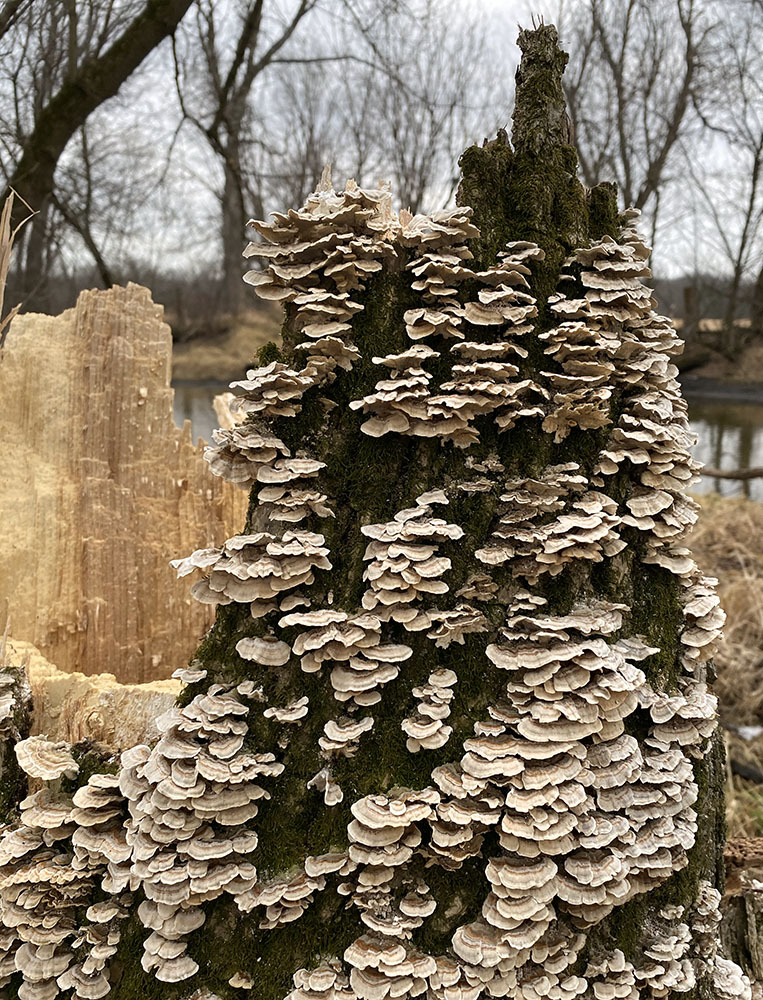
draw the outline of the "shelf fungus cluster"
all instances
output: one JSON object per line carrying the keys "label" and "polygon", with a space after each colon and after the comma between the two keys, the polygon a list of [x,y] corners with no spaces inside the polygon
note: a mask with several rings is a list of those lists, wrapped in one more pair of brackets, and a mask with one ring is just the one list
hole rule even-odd
{"label": "shelf fungus cluster", "polygon": [[436,749],[447,743],[453,728],[445,723],[450,714],[450,705],[454,693],[452,689],[458,678],[453,669],[439,668],[429,675],[427,684],[412,689],[412,694],[417,700],[415,714],[403,721],[402,728],[407,736],[406,747],[410,752],[415,753],[422,749]]}
{"label": "shelf fungus cluster", "polygon": [[250,858],[258,843],[257,833],[248,826],[257,815],[261,800],[270,798],[268,787],[285,769],[272,753],[251,753],[244,748],[248,727],[250,685],[245,682],[235,687],[214,684],[183,707],[174,709],[157,720],[161,736],[153,748],[141,745],[123,753],[120,786],[128,802],[127,838],[131,849],[131,874],[143,889],[146,898],[138,912],[143,924],[153,932],[144,941],[143,967],[165,983],[187,979],[199,970],[187,949],[189,935],[205,923],[204,903],[227,893],[244,912],[252,908],[258,873]]}
{"label": "shelf fungus cluster", "polygon": [[20,802],[18,823],[6,828],[0,836],[0,916],[2,920],[0,978],[2,988],[16,980],[19,1000],[51,1000],[60,995],[78,1000],[98,1000],[110,993],[110,959],[116,954],[121,937],[120,925],[129,915],[133,900],[125,826],[126,806],[115,775],[94,773],[71,794],[62,789],[62,782],[77,778],[79,767],[66,743],[52,743],[42,737],[31,737],[16,744],[18,763],[37,788]]}
{"label": "shelf fungus cluster", "polygon": [[[351,615],[328,608],[316,611],[296,611],[280,619],[283,624],[300,626],[301,630],[294,643],[293,650],[300,658],[301,669],[307,673],[319,672],[325,663],[331,663],[330,682],[334,698],[351,708],[374,705],[381,701],[381,688],[399,675],[400,664],[411,656],[412,650],[406,644],[382,642],[382,623],[378,615],[362,612]],[[339,735],[334,733],[333,740],[339,739]]]}
{"label": "shelf fungus cluster", "polygon": [[412,876],[406,869],[422,839],[421,825],[431,817],[440,796],[434,788],[428,788],[420,791],[402,790],[393,795],[374,794],[357,800],[351,807],[352,819],[347,829],[349,840],[349,857],[356,867],[353,882],[340,885],[339,892],[349,895],[367,931],[346,949],[343,957],[350,969],[349,983],[355,997],[416,996],[426,991],[428,977],[437,970],[434,958],[415,949],[409,943],[414,931],[435,911],[437,904],[424,880]]}
{"label": "shelf fungus cluster", "polygon": [[[244,278],[262,298],[291,304],[295,331],[305,339],[296,349],[306,353],[306,363],[298,376],[316,385],[332,379],[337,368],[349,370],[360,353],[351,340],[352,317],[364,308],[355,298],[362,292],[369,277],[382,270],[383,263],[394,254],[393,240],[400,223],[391,208],[391,196],[388,188],[362,189],[350,180],[343,192],[337,193],[332,188],[330,171],[327,167],[315,193],[308,198],[302,209],[273,214],[273,223],[254,221],[250,224],[265,241],[248,245],[244,256],[262,258],[266,265],[262,271],[249,271]],[[255,372],[247,381],[256,382],[260,376]],[[253,386],[242,383],[243,389],[252,390]],[[253,412],[244,404],[242,412]]]}
{"label": "shelf fungus cluster", "polygon": [[[527,262],[544,259],[544,252],[532,242],[507,243],[495,266],[481,271],[468,266],[473,257],[467,242],[480,234],[471,222],[471,209],[461,208],[427,217],[400,213],[399,243],[412,258],[405,266],[413,279],[409,288],[421,297],[421,306],[406,310],[403,318],[410,345],[405,351],[372,358],[374,364],[388,369],[371,393],[349,404],[369,417],[361,426],[362,432],[376,438],[392,432],[422,437],[438,437],[463,449],[481,440],[474,422],[478,417],[492,415],[501,431],[510,429],[522,417],[543,417],[547,391],[521,373],[513,360],[527,358],[528,350],[515,340],[530,332],[538,310],[527,279],[531,272]],[[450,377],[436,385],[425,364],[446,354],[451,362]],[[460,291],[466,281],[470,291]]]}
{"label": "shelf fungus cluster", "polygon": [[487,545],[476,552],[476,557],[487,566],[508,566],[514,575],[534,585],[545,572],[554,577],[577,560],[600,562],[621,552],[627,544],[617,531],[623,520],[618,514],[618,503],[603,492],[589,489],[590,484],[577,462],[546,466],[538,477],[508,481],[500,498],[499,519]]}
{"label": "shelf fungus cluster", "polygon": [[[626,212],[619,242],[607,237],[572,256],[571,264],[582,269],[577,280],[583,286],[584,296],[560,294],[552,309],[573,321],[573,326],[587,325],[597,338],[596,357],[589,363],[612,366],[608,378],[612,388],[623,391],[623,404],[595,467],[595,483],[604,484],[623,467],[632,470],[630,497],[626,498],[623,522],[644,533],[648,549],[645,559],[686,578],[696,571],[688,551],[679,544],[696,520],[697,504],[685,493],[695,479],[698,466],[690,454],[694,439],[689,429],[686,402],[682,399],[671,357],[683,349],[669,320],[655,312],[650,290],[643,281],[651,275],[646,262],[649,251],[633,225],[638,213]],[[614,423],[608,419],[597,426]]]}
{"label": "shelf fungus cluster", "polygon": [[[584,245],[569,249],[552,298],[549,270],[562,254],[539,225],[533,241],[512,239],[509,225],[479,230],[485,205],[417,215],[393,211],[387,187],[333,190],[328,174],[302,207],[253,226],[263,239],[246,250],[264,266],[246,276],[260,296],[286,304],[284,347],[234,385],[241,422],[216,434],[206,454],[211,470],[252,493],[244,532],[174,563],[179,575],[201,574],[190,591],[197,600],[223,606],[195,661],[177,674],[185,686],[176,706],[158,719],[158,742],[126,749],[107,774],[86,772],[73,748],[35,736],[16,744],[17,759],[30,784],[15,821],[0,833],[0,981],[23,1000],[127,998],[127,981],[156,1000],[251,996],[291,1000],[653,1000],[750,998],[748,982],[718,951],[717,829],[698,820],[717,770],[716,702],[707,685],[723,619],[712,581],[702,576],[684,543],[697,513],[685,491],[695,473],[689,429],[672,359],[680,344],[651,299],[646,249],[628,212],[607,236],[586,221]],[[14,708],[0,677],[0,716]],[[644,900],[659,886],[659,900],[641,921]]]}
{"label": "shelf fungus cluster", "polygon": [[230,385],[237,393],[231,407],[244,418],[240,426],[213,432],[215,444],[204,452],[212,472],[248,489],[260,483],[259,501],[271,505],[270,518],[277,521],[298,522],[312,513],[325,518],[333,515],[326,496],[308,482],[323,465],[302,454],[291,458],[288,447],[265,427],[264,420],[298,415],[305,392],[331,383],[340,371],[349,371],[361,354],[352,341],[352,318],[364,307],[355,299],[363,290],[368,278],[381,270],[384,262],[394,255],[394,235],[400,224],[391,209],[391,197],[388,188],[362,189],[350,181],[342,194],[333,191],[328,168],[315,194],[310,196],[302,209],[274,215],[274,223],[251,222],[264,241],[249,243],[244,256],[263,259],[264,269],[247,272],[245,279],[261,297],[291,305],[294,328],[303,339],[295,348],[305,363],[298,370],[278,360],[248,371],[246,378]]}
{"label": "shelf fungus cluster", "polygon": [[198,601],[219,605],[248,602],[253,618],[259,618],[284,606],[284,601],[289,601],[288,591],[314,583],[314,569],[331,569],[323,535],[300,529],[288,529],[280,535],[265,531],[231,537],[221,547],[196,550],[191,556],[172,561],[180,577],[200,569],[204,577],[192,586],[191,593]]}
{"label": "shelf fungus cluster", "polygon": [[278,438],[247,423],[228,429],[218,429],[212,432],[216,445],[205,448],[205,456],[212,472],[245,489],[258,486],[258,503],[268,505],[269,515],[273,521],[295,523],[303,520],[312,513],[320,517],[334,516],[325,496],[312,482],[325,465],[299,452],[292,458],[288,447]]}
{"label": "shelf fungus cluster", "polygon": [[369,541],[363,556],[368,565],[363,576],[369,585],[362,599],[363,607],[373,612],[382,620],[400,622],[408,632],[431,628],[433,620],[431,614],[419,606],[422,598],[428,595],[445,595],[450,588],[442,577],[451,569],[451,559],[438,554],[439,545],[446,542],[461,539],[465,533],[461,527],[433,515],[433,504],[448,504],[448,498],[441,490],[417,497],[414,506],[398,511],[389,523],[362,526],[360,530]]}

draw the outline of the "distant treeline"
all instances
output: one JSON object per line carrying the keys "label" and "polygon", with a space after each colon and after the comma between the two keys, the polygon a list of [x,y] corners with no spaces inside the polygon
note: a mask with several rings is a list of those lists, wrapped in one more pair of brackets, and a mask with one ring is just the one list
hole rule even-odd
{"label": "distant treeline", "polygon": [[[202,271],[194,275],[175,276],[158,270],[150,270],[137,264],[114,275],[116,284],[124,284],[131,281],[150,287],[155,301],[162,304],[176,341],[183,342],[198,338],[214,337],[228,329],[232,315],[225,307],[225,290],[223,282]],[[690,335],[698,320],[715,320],[722,324],[726,315],[732,279],[706,275],[688,275],[674,278],[654,278],[653,284],[660,312],[682,322],[684,336]],[[53,275],[48,279],[46,311],[57,313],[73,306],[80,291],[87,288],[104,287],[96,268],[84,267],[66,275]],[[763,318],[759,301],[756,307],[756,283],[745,282],[741,284],[737,320],[760,336]],[[252,290],[243,285],[242,308],[268,311],[265,303],[258,299]]]}

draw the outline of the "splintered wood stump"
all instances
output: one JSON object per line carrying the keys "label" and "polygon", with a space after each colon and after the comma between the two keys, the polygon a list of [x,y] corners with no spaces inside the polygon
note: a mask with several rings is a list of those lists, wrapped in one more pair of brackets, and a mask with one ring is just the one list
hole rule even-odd
{"label": "splintered wood stump", "polygon": [[56,668],[30,643],[9,639],[5,650],[4,667],[24,671],[28,680],[32,707],[30,731],[31,735],[44,735],[54,741],[64,740],[73,744],[91,740],[117,751],[137,744],[154,740],[158,737],[157,719],[173,705],[180,689],[179,681],[173,679],[159,680],[133,685],[120,684],[112,674],[87,675],[77,672],[65,672]]}
{"label": "splintered wood stump", "polygon": [[179,431],[174,425],[170,384],[171,334],[147,289],[133,286],[81,293],[76,307],[57,317],[29,314],[14,319],[0,358],[0,428],[6,465],[0,481],[0,519],[4,529],[0,553],[0,609],[8,605],[14,637],[34,643],[58,668],[87,674],[111,672],[122,682],[138,682],[167,676],[185,663],[211,621],[209,610],[191,600],[168,566],[169,560],[203,540],[218,544],[244,516],[246,498],[211,474],[191,439],[190,425]]}
{"label": "splintered wood stump", "polygon": [[271,346],[236,388],[245,422],[217,436],[210,469],[250,492],[245,531],[176,562],[200,602],[218,606],[217,620],[185,672],[178,706],[159,719],[160,740],[124,752],[118,776],[92,772],[74,749],[32,737],[15,747],[21,768],[47,787],[22,805],[21,826],[0,838],[0,912],[9,914],[6,960],[11,987],[41,982],[82,997],[292,1000],[479,1000],[750,999],[749,982],[717,950],[723,858],[723,760],[707,666],[723,620],[715,593],[683,544],[697,512],[685,492],[695,473],[686,413],[671,358],[681,347],[669,322],[654,311],[644,245],[630,211],[618,216],[612,187],[585,191],[578,182],[560,82],[565,63],[552,26],[521,33],[514,134],[465,151],[458,208],[427,216],[395,211],[387,188],[333,190],[328,174],[302,207],[253,224],[264,239],[247,250],[266,265],[247,276],[263,297],[286,303],[283,350]]}

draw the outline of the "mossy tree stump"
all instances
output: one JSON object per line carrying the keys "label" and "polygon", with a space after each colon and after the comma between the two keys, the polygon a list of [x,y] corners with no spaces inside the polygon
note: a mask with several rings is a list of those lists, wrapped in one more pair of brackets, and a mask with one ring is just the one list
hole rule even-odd
{"label": "mossy tree stump", "polygon": [[679,348],[669,323],[653,311],[644,246],[628,213],[618,214],[612,185],[586,191],[578,182],[561,87],[565,59],[552,26],[522,33],[512,145],[504,134],[463,154],[458,209],[425,217],[393,212],[385,189],[333,191],[328,177],[302,209],[256,225],[267,241],[249,249],[269,266],[248,276],[260,294],[287,304],[282,348],[270,346],[240,385],[243,424],[221,434],[208,456],[213,470],[252,490],[245,534],[179,562],[180,572],[202,571],[194,595],[223,606],[187,672],[179,709],[162,720],[161,743],[124,754],[120,784],[127,812],[128,867],[144,900],[125,925],[108,976],[113,999],[258,996],[259,1000],[383,1000],[387,997],[727,998],[748,990],[737,969],[716,955],[719,890],[722,880],[722,753],[706,674],[723,615],[682,542],[696,514],[684,491],[694,472],[686,414],[669,357]]}

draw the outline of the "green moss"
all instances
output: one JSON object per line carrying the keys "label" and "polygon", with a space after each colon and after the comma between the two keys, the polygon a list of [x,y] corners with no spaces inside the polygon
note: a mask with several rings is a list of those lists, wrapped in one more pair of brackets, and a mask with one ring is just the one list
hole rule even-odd
{"label": "green moss", "polygon": [[109,966],[111,986],[110,1000],[135,1000],[140,997],[165,1000],[175,1000],[181,993],[181,984],[159,984],[152,974],[144,972],[141,966],[141,958],[143,951],[143,942],[150,932],[142,925],[136,913],[120,924],[121,937],[118,955],[111,960]]}
{"label": "green moss", "polygon": [[629,580],[632,591],[628,598],[631,606],[630,621],[630,630],[632,634],[644,636],[648,644],[659,648],[659,652],[648,658],[642,665],[649,683],[657,690],[676,691],[681,668],[678,656],[680,643],[679,639],[682,615],[679,583],[675,576],[664,568],[644,563],[635,557],[631,562]]}
{"label": "green moss", "polygon": [[[569,252],[586,241],[588,227],[585,191],[576,177],[576,156],[573,147],[561,147],[543,161],[531,152],[512,153],[504,133],[499,133],[499,138],[481,147],[471,147],[460,158],[462,179],[458,195],[458,203],[471,205],[474,211],[473,220],[482,232],[474,249],[477,265],[488,266],[496,262],[497,254],[509,240],[527,240],[537,243],[545,252],[545,261],[532,263],[532,291],[538,300],[541,325],[547,321],[546,300],[555,290],[561,265]],[[491,186],[498,179],[500,187]]]}
{"label": "green moss", "polygon": [[285,358],[279,345],[272,341],[269,341],[259,349],[258,356],[258,362],[260,366],[266,366],[274,362],[283,362]]}
{"label": "green moss", "polygon": [[7,823],[12,821],[17,811],[19,802],[26,796],[28,788],[28,778],[19,765],[13,747],[14,743],[26,738],[30,735],[31,721],[28,696],[29,690],[22,669],[5,666],[2,671],[15,677],[14,694],[16,703],[11,718],[5,724],[4,740],[0,749],[0,773],[2,777],[0,784],[0,822]]}
{"label": "green moss", "polygon": [[507,241],[505,220],[510,216],[509,187],[514,159],[514,154],[504,130],[499,130],[496,139],[486,142],[482,147],[476,146],[469,147],[460,157],[461,180],[457,197],[458,204],[470,206],[473,210],[473,222],[480,230],[480,235],[473,248],[478,266],[487,266],[497,260],[497,255]]}
{"label": "green moss", "polygon": [[[79,770],[75,778],[71,780],[71,791],[86,784],[91,776],[95,774],[118,774],[120,767],[120,755],[112,748],[94,741],[87,739],[72,745],[72,755],[79,766]],[[66,790],[67,780],[63,778],[62,787]]]}
{"label": "green moss", "polygon": [[6,748],[5,753],[0,759],[0,767],[2,771],[2,781],[0,785],[0,822],[7,823],[12,821],[17,811],[19,802],[27,795],[28,784],[26,775],[19,766],[13,753]]}
{"label": "green moss", "polygon": [[614,183],[604,182],[589,190],[587,196],[589,220],[589,235],[592,240],[596,240],[606,235],[616,238],[620,230],[620,225],[617,208],[617,189]]}
{"label": "green moss", "polygon": [[432,867],[413,873],[420,876],[430,888],[430,894],[437,904],[436,910],[413,935],[413,945],[428,954],[437,955],[446,953],[450,947],[454,927],[480,919],[483,901],[491,889],[485,874],[486,859],[501,853],[496,836],[491,831],[483,840],[481,856],[466,861],[460,869],[453,871]]}
{"label": "green moss", "polygon": [[200,685],[191,685],[185,688],[181,695],[181,703],[186,703],[208,685],[210,680],[228,675],[242,662],[235,650],[235,645],[244,635],[262,634],[265,624],[252,621],[248,605],[232,603],[233,604],[218,606],[215,621],[202,640],[191,661],[192,667],[208,670],[208,678]]}
{"label": "green moss", "polygon": [[[263,911],[256,911],[249,919],[243,919],[232,904],[224,902],[213,903],[206,926],[192,936],[188,951],[199,964],[209,985],[223,1000],[233,997],[252,996],[262,1000],[281,1000],[293,989],[292,974],[298,968],[316,966],[323,959],[342,955],[346,948],[363,930],[354,907],[346,910],[346,899],[333,891],[321,892],[296,923],[272,930],[259,930],[258,923]],[[250,991],[232,990],[226,982],[234,973],[243,971],[255,981]]]}

